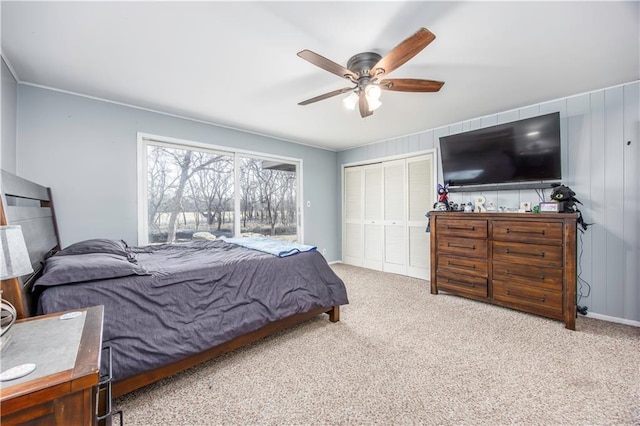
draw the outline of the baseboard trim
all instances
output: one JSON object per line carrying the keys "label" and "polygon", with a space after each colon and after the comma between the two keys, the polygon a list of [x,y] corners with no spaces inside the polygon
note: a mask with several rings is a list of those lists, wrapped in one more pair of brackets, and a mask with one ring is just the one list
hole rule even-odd
{"label": "baseboard trim", "polygon": [[334,261],[328,262],[329,265],[337,264],[341,264],[342,262],[341,260],[338,260]]}
{"label": "baseboard trim", "polygon": [[632,326],[636,327],[640,327],[640,321],[629,320],[627,319],[609,316],[601,314],[593,313],[588,312],[586,316],[592,318],[611,322],[623,324]]}

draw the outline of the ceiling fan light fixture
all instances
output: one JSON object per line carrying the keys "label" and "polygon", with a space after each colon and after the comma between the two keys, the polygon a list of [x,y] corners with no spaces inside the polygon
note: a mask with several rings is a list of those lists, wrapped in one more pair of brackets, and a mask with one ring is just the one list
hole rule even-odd
{"label": "ceiling fan light fixture", "polygon": [[407,78],[391,79],[380,79],[394,71],[420,52],[435,39],[435,35],[425,28],[420,28],[419,30],[396,46],[384,56],[374,52],[364,52],[356,54],[349,59],[346,67],[309,50],[298,51],[298,56],[316,66],[347,80],[355,86],[336,90],[299,102],[299,105],[306,105],[352,91],[350,95],[343,99],[344,106],[350,110],[355,109],[357,104],[362,118],[366,118],[382,105],[380,99],[382,90],[389,90],[397,92],[438,92],[445,82],[439,81]]}
{"label": "ceiling fan light fixture", "polygon": [[379,86],[375,84],[368,84],[365,89],[365,95],[367,96],[367,100],[370,102],[379,100],[381,94],[381,90]]}
{"label": "ceiling fan light fixture", "polygon": [[351,92],[348,96],[343,99],[343,103],[345,107],[349,110],[354,110],[359,100],[359,96],[355,92]]}

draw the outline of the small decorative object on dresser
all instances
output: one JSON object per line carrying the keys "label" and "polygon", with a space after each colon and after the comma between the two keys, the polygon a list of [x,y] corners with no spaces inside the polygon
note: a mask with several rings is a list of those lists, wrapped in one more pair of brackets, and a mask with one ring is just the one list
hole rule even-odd
{"label": "small decorative object on dresser", "polygon": [[478,213],[482,213],[487,211],[484,205],[485,201],[486,203],[486,198],[481,195],[474,198],[474,203],[475,205],[474,212]]}
{"label": "small decorative object on dresser", "polygon": [[568,187],[564,185],[556,185],[553,190],[551,196],[551,201],[556,202],[562,205],[561,211],[571,212],[575,212],[579,214],[577,222],[580,226],[582,231],[586,230],[590,224],[584,222],[582,215],[576,204],[583,204],[575,197],[576,193]]}
{"label": "small decorative object on dresser", "polygon": [[431,294],[437,294],[441,291],[564,321],[566,328],[574,330],[576,313],[576,238],[578,213],[566,213],[527,215],[512,213],[478,213],[472,215],[432,212],[431,219]]}
{"label": "small decorative object on dresser", "polygon": [[439,184],[437,185],[438,201],[434,205],[435,210],[443,211],[447,211],[451,209],[448,198],[449,190],[449,184],[444,185]]}

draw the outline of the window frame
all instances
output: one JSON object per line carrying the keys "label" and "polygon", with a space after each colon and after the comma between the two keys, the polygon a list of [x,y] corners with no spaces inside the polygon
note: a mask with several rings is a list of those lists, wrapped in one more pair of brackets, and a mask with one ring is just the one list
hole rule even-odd
{"label": "window frame", "polygon": [[296,165],[296,198],[297,220],[297,241],[304,245],[304,221],[302,205],[303,195],[303,160],[299,158],[288,157],[212,144],[146,133],[137,132],[137,185],[138,239],[137,244],[140,246],[148,244],[148,188],[147,184],[148,174],[148,164],[147,149],[148,145],[161,146],[174,149],[190,149],[209,152],[215,154],[233,156],[234,162],[234,237],[241,237],[240,198],[239,178],[240,170],[239,165],[240,157],[248,157],[263,160],[284,162]]}

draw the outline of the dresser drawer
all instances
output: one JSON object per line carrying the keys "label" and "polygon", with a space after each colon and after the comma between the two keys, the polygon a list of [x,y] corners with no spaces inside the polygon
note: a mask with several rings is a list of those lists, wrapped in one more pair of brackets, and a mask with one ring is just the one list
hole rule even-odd
{"label": "dresser drawer", "polygon": [[563,251],[562,246],[555,246],[536,244],[527,244],[512,242],[493,241],[492,245],[493,261],[531,265],[554,267],[562,267],[563,263]]}
{"label": "dresser drawer", "polygon": [[495,240],[554,245],[562,245],[563,241],[563,227],[562,223],[551,222],[553,223],[520,221],[499,221],[497,220],[493,222],[492,237]]}
{"label": "dresser drawer", "polygon": [[486,240],[466,238],[448,238],[444,239],[438,239],[437,244],[438,252],[444,254],[451,254],[463,257],[469,257],[483,259],[487,259],[488,248],[488,244]]}
{"label": "dresser drawer", "polygon": [[521,309],[529,312],[536,313],[541,310],[558,314],[562,314],[563,308],[563,301],[562,292],[547,289],[508,283],[493,279],[493,299],[511,304],[516,304]]}
{"label": "dresser drawer", "polygon": [[517,264],[511,263],[493,262],[493,279],[501,281],[517,283],[560,291],[562,290],[563,276],[563,271],[559,268],[550,268],[538,266]]}
{"label": "dresser drawer", "polygon": [[447,271],[443,271],[437,270],[437,276],[438,288],[441,290],[477,296],[487,297],[487,280],[486,278],[469,275],[451,273]]}
{"label": "dresser drawer", "polygon": [[439,255],[437,263],[437,269],[439,270],[448,271],[455,274],[465,274],[478,276],[486,278],[488,275],[488,267],[486,259],[472,258],[465,257],[465,258],[458,257],[447,255]]}
{"label": "dresser drawer", "polygon": [[446,219],[438,218],[436,225],[438,234],[443,236],[452,237],[483,238],[487,237],[487,220],[472,220]]}

